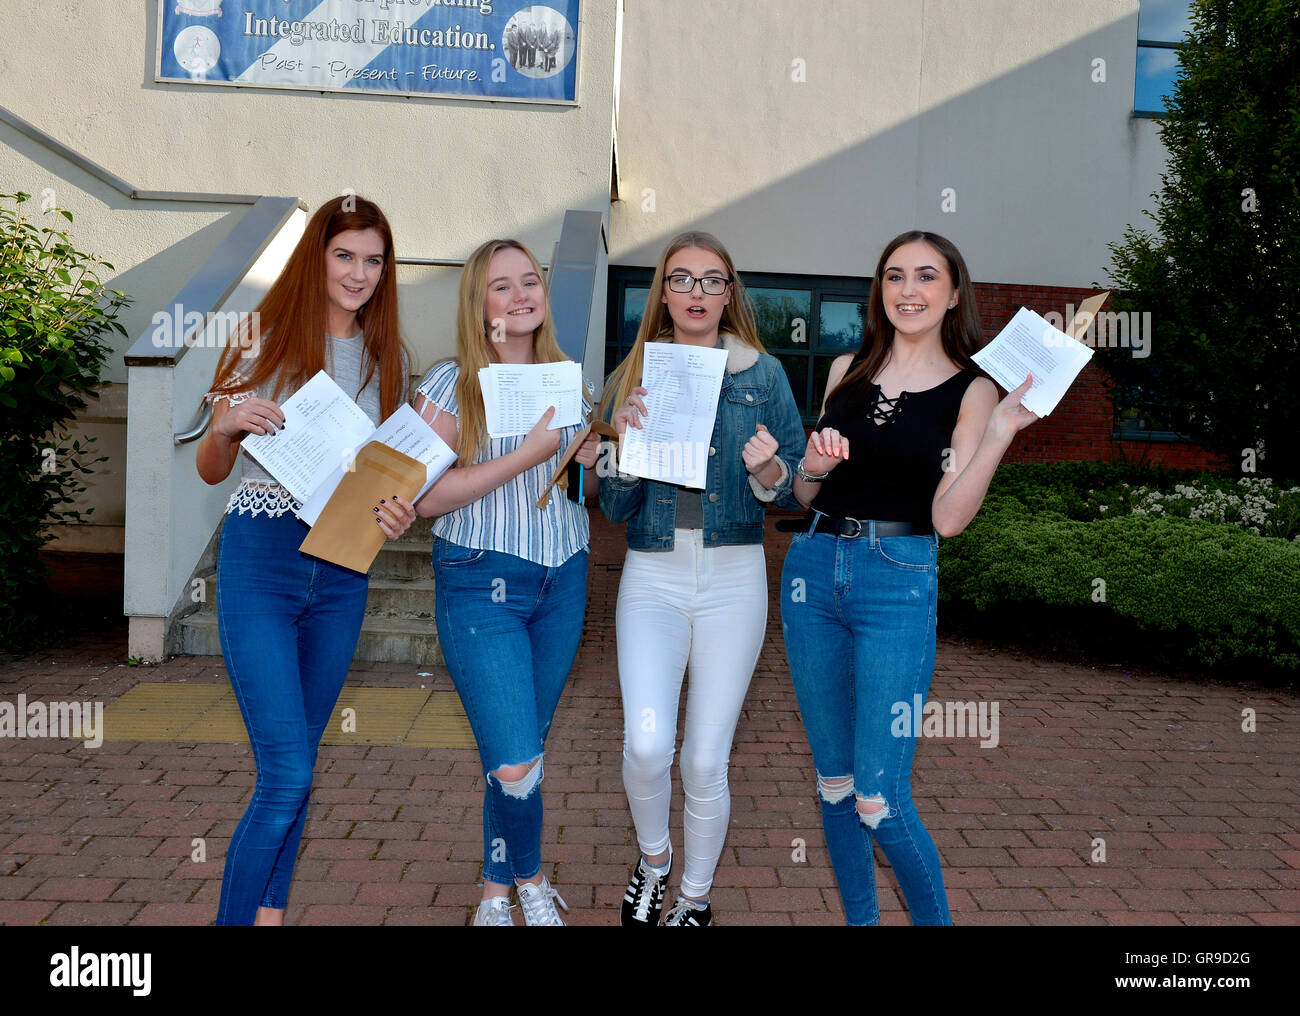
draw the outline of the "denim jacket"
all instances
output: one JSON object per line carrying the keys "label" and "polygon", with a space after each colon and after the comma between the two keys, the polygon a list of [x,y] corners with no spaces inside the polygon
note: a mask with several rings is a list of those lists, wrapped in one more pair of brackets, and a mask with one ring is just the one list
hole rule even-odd
{"label": "denim jacket", "polygon": [[[793,475],[805,449],[805,437],[799,412],[783,368],[776,359],[724,334],[721,341],[728,354],[710,446],[705,488],[702,497],[704,546],[762,543],[764,515],[768,503],[799,512],[803,507],[792,494]],[[599,504],[606,517],[615,523],[627,522],[627,544],[631,550],[666,551],[674,547],[677,488],[673,485],[619,473],[600,478]],[[776,457],[782,473],[774,488],[767,490],[747,472],[742,459],[742,450],[761,422],[779,443]]]}

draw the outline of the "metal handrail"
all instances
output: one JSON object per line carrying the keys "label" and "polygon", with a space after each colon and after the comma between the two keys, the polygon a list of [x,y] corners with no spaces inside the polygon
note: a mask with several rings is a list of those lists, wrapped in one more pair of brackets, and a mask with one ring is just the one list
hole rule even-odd
{"label": "metal handrail", "polygon": [[398,256],[394,259],[396,264],[401,265],[433,267],[462,267],[466,264],[464,259],[452,259],[409,257]]}
{"label": "metal handrail", "polygon": [[[395,258],[395,263],[400,266],[445,267],[464,267],[466,259],[452,259],[430,258],[399,256]],[[538,262],[544,272],[548,271],[551,266],[549,262]]]}
{"label": "metal handrail", "polygon": [[551,314],[562,349],[573,360],[583,363],[592,325],[592,310],[598,287],[604,286],[603,269],[599,266],[607,248],[602,214],[598,211],[569,209],[565,213],[560,236],[555,246],[554,266],[548,277]]}
{"label": "metal handrail", "polygon": [[205,398],[201,403],[194,419],[189,428],[173,435],[173,444],[177,446],[191,442],[201,437],[205,432],[210,424],[213,414],[213,406]]}
{"label": "metal handrail", "polygon": [[259,196],[253,195],[141,190],[58,140],[41,129],[0,105],[0,121],[76,166],[91,176],[131,199],[146,201],[165,201],[253,205],[259,200]]}
{"label": "metal handrail", "polygon": [[218,310],[241,283],[248,272],[290,218],[306,205],[298,198],[260,197],[197,271],[165,306],[169,308],[180,306],[185,312],[198,311],[204,319],[187,334],[173,334],[167,343],[157,343],[157,327],[152,323],[140,334],[123,358],[127,366],[175,366],[194,343],[192,331],[201,331],[206,325],[208,315]]}

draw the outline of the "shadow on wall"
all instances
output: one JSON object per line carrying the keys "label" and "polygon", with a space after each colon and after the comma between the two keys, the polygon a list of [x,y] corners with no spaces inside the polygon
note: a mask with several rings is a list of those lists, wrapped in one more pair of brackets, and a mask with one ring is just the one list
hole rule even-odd
{"label": "shadow on wall", "polygon": [[[730,141],[745,147],[797,144],[801,125],[777,120],[757,101],[738,105],[727,91],[695,109],[691,134],[682,136],[678,120],[660,113],[669,93],[690,94],[718,84],[714,71],[673,46],[657,48],[651,86],[634,97],[625,87],[618,135],[624,199],[615,203],[613,265],[653,265],[667,239],[686,227],[714,231],[727,244],[742,270],[867,277],[890,237],[918,227],[948,236],[961,249],[976,280],[1041,285],[1087,286],[1100,280],[1110,260],[1106,245],[1121,238],[1126,224],[1137,221],[1150,192],[1157,189],[1165,157],[1154,121],[1132,117],[1135,12],[1111,24],[735,200],[727,200],[723,186],[697,174],[699,164],[727,164]],[[836,96],[822,113],[830,120],[857,115],[852,103],[871,103],[871,95]],[[720,198],[713,210],[686,215],[697,195]],[[1105,58],[1107,82],[1093,82],[1093,58]],[[723,146],[685,157],[695,139]],[[656,213],[643,212],[643,189],[653,187]],[[772,59],[766,66],[789,81],[790,67]],[[1079,264],[1094,266],[1081,278]]]}
{"label": "shadow on wall", "polygon": [[[0,145],[45,171],[53,184],[61,183],[100,208],[92,212],[73,206],[74,222],[59,221],[61,226],[67,227],[77,248],[101,255],[111,263],[121,262],[128,252],[105,250],[105,237],[94,233],[93,218],[105,212],[111,217],[119,213],[154,216],[161,222],[172,220],[179,237],[138,264],[101,278],[108,287],[124,291],[133,300],[119,318],[128,337],[111,336],[116,358],[106,365],[106,375],[119,373],[121,357],[133,342],[149,327],[162,302],[179,291],[252,206],[219,203],[143,201],[130,198],[69,161],[8,126],[0,124]],[[186,234],[196,217],[216,217]],[[40,191],[33,196],[38,211]],[[70,203],[55,196],[63,206]]]}
{"label": "shadow on wall", "polygon": [[[155,216],[160,223],[171,222],[181,232],[197,217],[217,217],[180,237],[132,267],[107,275],[102,281],[111,288],[120,289],[134,299],[119,317],[128,337],[109,336],[116,350],[105,368],[105,378],[126,379],[121,357],[140,336],[151,332],[155,313],[171,310],[170,302],[251,209],[252,205],[191,202],[142,201],[131,198],[28,137],[0,123],[0,145],[46,173],[54,187],[65,186],[78,197],[77,203],[92,202],[110,219],[119,213]],[[404,332],[414,354],[417,368],[425,368],[454,351],[454,320],[459,270],[400,266],[399,287]],[[125,251],[105,250],[102,216],[96,230],[92,216],[73,204],[74,222],[68,225],[74,242],[82,249],[100,253],[110,262],[122,261]],[[39,208],[40,193],[36,182],[19,188],[34,193],[29,208]],[[115,231],[114,237],[134,238],[135,231]],[[407,251],[399,246],[399,252],[420,255],[422,251]],[[441,315],[436,311],[439,306],[451,308]]]}
{"label": "shadow on wall", "polygon": [[[138,327],[127,329],[129,338],[121,352],[125,351],[138,337],[151,329],[154,313],[171,312],[173,308],[161,305],[161,301],[170,298],[161,294],[176,294],[227,236],[251,206],[236,206],[217,220],[161,250],[139,264],[115,276],[109,285],[137,297],[137,305],[133,305],[134,317],[138,319]],[[139,297],[143,293],[156,293],[159,306],[149,306]],[[213,211],[219,211],[221,206],[211,206]]]}

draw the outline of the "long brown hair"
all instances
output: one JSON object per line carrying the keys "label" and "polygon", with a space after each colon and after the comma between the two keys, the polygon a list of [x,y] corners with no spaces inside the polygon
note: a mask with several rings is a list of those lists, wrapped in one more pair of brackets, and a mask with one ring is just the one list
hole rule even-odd
{"label": "long brown hair", "polygon": [[354,194],[326,201],[311,217],[302,236],[281,273],[254,312],[258,323],[257,353],[250,370],[240,368],[252,340],[251,323],[246,319],[236,340],[222,352],[211,390],[220,395],[254,390],[274,378],[272,399],[277,401],[285,390],[292,392],[325,367],[325,342],[329,305],[325,281],[326,247],[332,238],[345,231],[375,229],[385,244],[383,269],[371,298],[357,311],[357,322],[364,332],[363,389],[379,370],[381,418],[389,416],[407,397],[411,359],[402,339],[399,326],[395,255],[391,227],[379,206]]}
{"label": "long brown hair", "polygon": [[723,309],[719,324],[719,334],[734,334],[742,342],[761,352],[766,351],[757,334],[745,287],[727,250],[715,236],[706,232],[688,231],[675,236],[665,248],[657,263],[650,289],[650,293],[634,344],[626,357],[610,375],[606,383],[600,409],[601,417],[606,416],[610,405],[620,405],[640,383],[643,367],[645,342],[671,340],[673,333],[673,322],[662,300],[666,264],[678,251],[689,248],[707,250],[719,257],[732,281],[732,299]]}
{"label": "long brown hair", "polygon": [[493,255],[504,249],[517,249],[529,258],[547,296],[546,312],[533,337],[535,361],[539,363],[558,362],[569,359],[556,340],[545,276],[536,258],[521,242],[511,239],[493,239],[482,244],[467,259],[460,280],[457,315],[457,345],[459,368],[456,390],[458,414],[458,465],[468,466],[475,461],[487,438],[485,413],[478,370],[500,360],[494,344],[489,337],[485,309],[489,268]]}
{"label": "long brown hair", "polygon": [[963,258],[953,243],[940,235],[920,230],[913,230],[896,236],[885,248],[878,262],[869,298],[862,342],[841,382],[826,398],[826,407],[841,399],[859,400],[867,397],[867,388],[884,366],[889,356],[895,334],[884,307],[881,279],[889,259],[898,248],[909,243],[924,242],[933,248],[946,262],[955,284],[958,298],[956,305],[946,311],[941,327],[941,343],[944,354],[961,369],[982,372],[971,356],[986,344],[970,276]]}

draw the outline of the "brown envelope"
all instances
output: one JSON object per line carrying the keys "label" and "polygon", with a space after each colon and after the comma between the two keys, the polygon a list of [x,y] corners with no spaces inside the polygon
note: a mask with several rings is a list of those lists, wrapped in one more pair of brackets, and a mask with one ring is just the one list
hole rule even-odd
{"label": "brown envelope", "polygon": [[302,552],[362,573],[367,572],[387,538],[375,521],[374,506],[395,494],[412,501],[424,483],[427,475],[424,464],[377,441],[371,441],[357,453],[352,471],[346,472],[300,548]]}
{"label": "brown envelope", "polygon": [[567,470],[578,449],[592,431],[618,440],[617,430],[610,424],[600,421],[596,421],[577,434],[566,450],[559,464],[537,504],[537,508],[544,509],[548,506],[552,488],[558,483],[562,489],[567,489]]}
{"label": "brown envelope", "polygon": [[1110,291],[1106,291],[1088,298],[1079,306],[1073,318],[1062,330],[1068,335],[1082,342],[1097,313],[1110,295]]}

